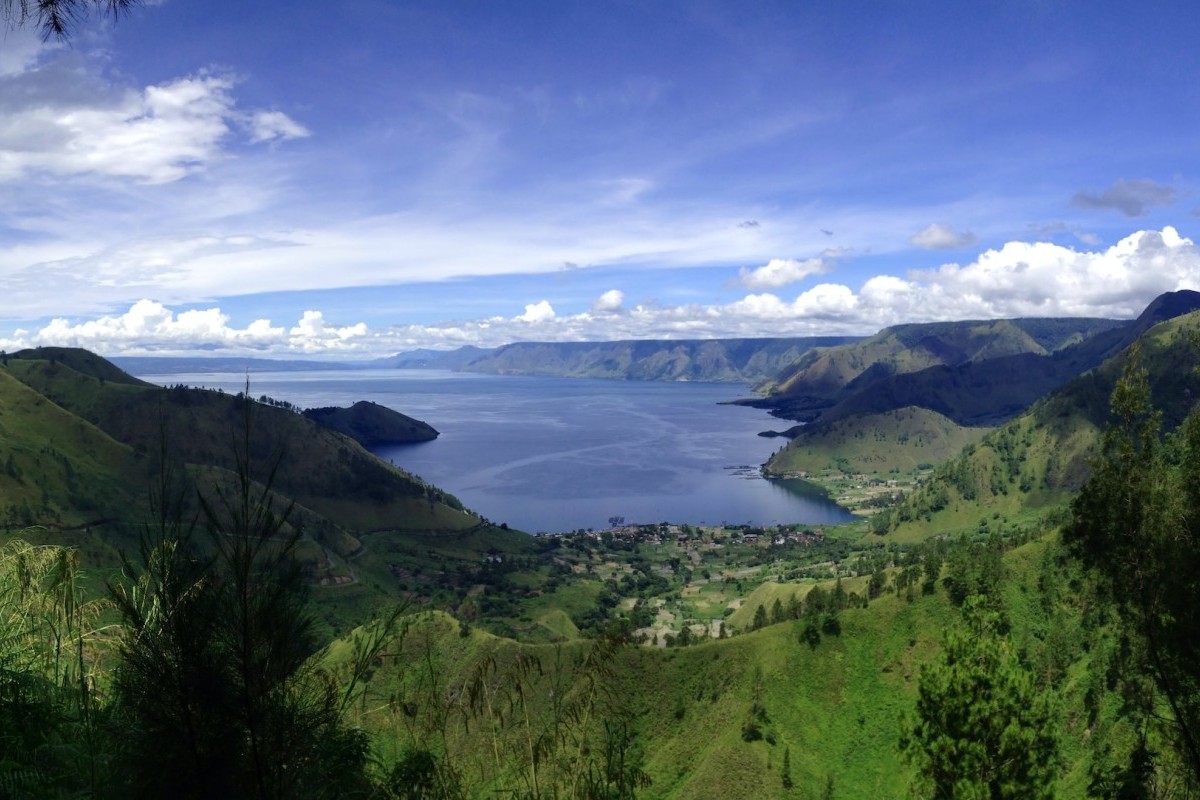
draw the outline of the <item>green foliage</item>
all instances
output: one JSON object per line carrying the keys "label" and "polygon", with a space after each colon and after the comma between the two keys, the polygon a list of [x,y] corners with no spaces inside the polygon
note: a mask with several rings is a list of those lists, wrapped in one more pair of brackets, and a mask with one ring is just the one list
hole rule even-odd
{"label": "green foliage", "polygon": [[83,599],[78,552],[66,548],[13,541],[0,548],[0,797],[49,797],[61,794],[99,792],[108,776],[108,750],[101,740],[103,721],[95,693],[97,665],[106,647],[102,629],[96,626],[105,604]]}
{"label": "green foliage", "polygon": [[1072,505],[1072,519],[1063,534],[1064,541],[1098,575],[1117,609],[1131,645],[1132,668],[1152,679],[1165,709],[1139,693],[1128,698],[1150,718],[1163,718],[1194,786],[1200,784],[1200,411],[1193,410],[1165,442],[1159,437],[1164,413],[1152,406],[1148,371],[1133,353],[1112,395],[1113,421],[1104,434],[1100,455],[1095,463],[1092,476]]}
{"label": "green foliage", "polygon": [[[521,651],[506,663],[491,655],[479,661],[466,682],[461,704],[445,706],[427,695],[442,711],[429,718],[436,736],[444,742],[451,720],[488,732],[489,776],[475,779],[489,781],[505,793],[528,798],[563,798],[627,800],[651,782],[643,767],[644,752],[626,698],[615,692],[615,661],[629,642],[617,632],[595,639],[578,660],[562,647],[554,647],[552,660]],[[459,772],[453,780],[458,788],[468,785],[471,777]]]}
{"label": "green foliage", "polygon": [[1048,694],[1038,691],[1028,670],[1022,666],[1010,646],[997,632],[998,617],[985,609],[981,600],[971,597],[964,606],[966,628],[949,633],[941,661],[920,671],[916,717],[902,736],[901,747],[918,770],[917,792],[933,798],[1053,798],[1054,781],[1058,771],[1058,739],[1053,701]]}
{"label": "green foliage", "polygon": [[134,797],[336,797],[365,787],[366,736],[342,725],[344,699],[335,680],[313,658],[318,642],[302,575],[293,556],[299,536],[286,528],[288,509],[277,509],[269,481],[257,485],[250,477],[249,406],[233,490],[218,489],[212,499],[202,497],[199,525],[185,517],[184,488],[165,470],[158,491],[159,526],[143,541],[140,563],[126,562],[127,579],[114,584],[110,590],[126,626],[113,686],[124,749],[120,758],[125,792]]}

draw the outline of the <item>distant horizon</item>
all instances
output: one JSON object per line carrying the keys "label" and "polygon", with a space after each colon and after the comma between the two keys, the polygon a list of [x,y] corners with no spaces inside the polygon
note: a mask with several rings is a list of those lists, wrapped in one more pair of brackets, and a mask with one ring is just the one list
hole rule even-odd
{"label": "distant horizon", "polygon": [[1200,108],[1193,79],[1200,65],[1184,6],[1019,1],[988,8],[940,0],[919,6],[828,4],[573,0],[550,4],[481,4],[465,10],[426,0],[384,5],[267,0],[231,12],[181,0],[140,5],[115,23],[84,17],[68,43],[42,42],[36,29],[6,30],[0,51],[0,350],[57,344],[128,356],[163,351],[277,358],[373,358],[410,350],[543,342],[865,335],[897,323],[1042,316],[1129,318],[1161,292],[1200,288]]}
{"label": "distant horizon", "polygon": [[[900,326],[925,324],[994,322],[1006,319],[1090,319],[1086,317],[1051,316],[1041,317],[967,318],[930,322],[899,322],[866,334],[849,335],[829,334],[691,337],[655,338],[544,340],[519,340],[488,346],[469,344],[442,347],[416,347],[382,355],[336,353],[326,354],[265,353],[250,351],[231,352],[226,350],[197,349],[184,351],[148,350],[133,352],[107,352],[85,348],[106,359],[189,360],[265,361],[343,364],[366,363],[384,361],[416,353],[451,354],[468,348],[489,352],[515,345],[572,345],[637,343],[646,342],[677,343],[744,340],[804,340],[828,338],[864,339],[888,329]],[[1136,314],[1129,317],[1093,317],[1091,319],[1124,322],[1138,319]],[[34,345],[26,349],[36,349],[42,347],[61,347],[65,345]]]}

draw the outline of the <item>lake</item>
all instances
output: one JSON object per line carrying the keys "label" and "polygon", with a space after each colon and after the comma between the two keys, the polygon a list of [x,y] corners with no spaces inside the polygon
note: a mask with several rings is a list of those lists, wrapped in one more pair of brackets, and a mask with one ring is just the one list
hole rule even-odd
{"label": "lake", "polygon": [[[533,533],[608,527],[610,517],[624,517],[629,523],[671,522],[696,524],[741,523],[768,525],[780,523],[829,524],[854,518],[807,482],[764,480],[757,469],[784,440],[757,436],[758,432],[787,426],[759,409],[719,404],[748,394],[747,386],[726,384],[640,382],[482,375],[433,370],[355,370],[250,373],[250,392],[255,398],[264,394],[306,408],[373,401],[429,423],[442,434],[433,442],[375,449],[377,455],[457,496],[466,506],[492,521]],[[233,394],[245,388],[246,373],[194,373],[144,376],[157,383],[220,388]]]}

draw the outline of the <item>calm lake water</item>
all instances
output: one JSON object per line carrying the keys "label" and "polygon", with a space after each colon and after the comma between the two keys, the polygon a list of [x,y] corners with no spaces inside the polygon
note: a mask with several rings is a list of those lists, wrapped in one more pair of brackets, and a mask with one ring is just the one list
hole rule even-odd
{"label": "calm lake water", "polygon": [[[756,469],[783,441],[755,435],[786,424],[759,410],[718,404],[748,394],[746,386],[723,384],[667,383],[477,375],[431,370],[358,370],[250,373],[250,391],[309,408],[370,400],[427,422],[442,434],[434,442],[376,449],[377,455],[457,496],[468,507],[491,520],[532,533],[608,527],[609,517],[622,516],[629,522],[829,524],[853,517],[804,481],[765,481]],[[245,372],[143,376],[158,383],[221,388],[234,394],[245,387]]]}

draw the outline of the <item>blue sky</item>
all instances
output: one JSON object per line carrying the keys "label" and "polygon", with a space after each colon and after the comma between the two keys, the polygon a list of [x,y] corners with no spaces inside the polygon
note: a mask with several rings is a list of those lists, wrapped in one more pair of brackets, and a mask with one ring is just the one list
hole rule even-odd
{"label": "blue sky", "polygon": [[1034,315],[1131,317],[1161,291],[1200,287],[1199,211],[1200,17],[1189,4],[886,2],[421,2],[270,0],[241,4],[162,0],[112,24],[89,20],[65,46],[16,29],[0,37],[0,349],[46,344],[82,346],[107,354],[208,352],[360,358],[417,348],[539,340],[865,334],[897,322]]}

